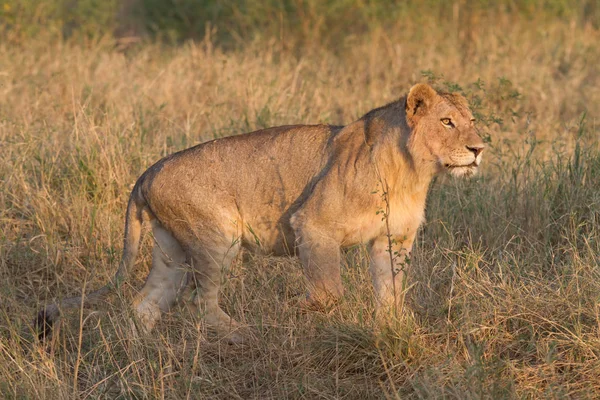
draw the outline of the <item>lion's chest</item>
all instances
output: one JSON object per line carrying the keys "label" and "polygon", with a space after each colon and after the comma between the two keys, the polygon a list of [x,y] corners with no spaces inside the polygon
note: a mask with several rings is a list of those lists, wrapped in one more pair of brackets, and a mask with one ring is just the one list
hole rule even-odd
{"label": "lion's chest", "polygon": [[411,198],[395,202],[390,205],[389,226],[390,233],[396,236],[409,236],[415,233],[424,220],[425,200],[418,198]]}
{"label": "lion's chest", "polygon": [[389,208],[383,203],[376,210],[348,220],[346,224],[348,234],[344,237],[344,245],[350,245],[361,243],[365,243],[378,237],[390,234],[395,237],[409,237],[415,234],[421,224],[424,220],[425,200],[424,196],[399,196],[389,202]]}

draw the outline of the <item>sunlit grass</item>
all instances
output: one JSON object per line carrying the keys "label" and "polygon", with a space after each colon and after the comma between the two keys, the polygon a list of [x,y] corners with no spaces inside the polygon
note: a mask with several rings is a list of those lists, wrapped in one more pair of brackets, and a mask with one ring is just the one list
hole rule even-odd
{"label": "sunlit grass", "polygon": [[[249,42],[245,49],[226,53],[204,41],[172,48],[149,44],[122,54],[108,41],[85,46],[32,40],[27,46],[0,44],[0,397],[13,398],[383,398],[597,398],[600,393],[600,282],[599,269],[600,161],[597,114],[600,109],[598,31],[585,27],[549,23],[535,27],[499,16],[497,23],[468,36],[410,26],[390,31],[375,29],[340,52],[313,46],[291,51],[281,42]],[[183,306],[166,316],[151,335],[140,335],[127,305],[148,271],[150,252],[147,240],[132,280],[104,311],[66,314],[49,344],[38,344],[29,327],[37,309],[46,301],[102,286],[115,270],[121,252],[124,209],[132,183],[150,165],[164,155],[212,138],[280,124],[305,123],[349,123],[370,109],[400,97],[414,82],[434,80],[439,87],[467,92],[479,114],[482,133],[489,141],[481,176],[467,182],[440,177],[433,183],[425,224],[415,245],[407,313],[383,326],[376,323],[364,248],[349,249],[344,260],[345,298],[325,313],[300,311],[292,300],[304,290],[298,260],[248,256],[228,273],[221,303],[232,316],[253,328],[256,336],[245,346],[229,346],[214,340],[199,317]]]}

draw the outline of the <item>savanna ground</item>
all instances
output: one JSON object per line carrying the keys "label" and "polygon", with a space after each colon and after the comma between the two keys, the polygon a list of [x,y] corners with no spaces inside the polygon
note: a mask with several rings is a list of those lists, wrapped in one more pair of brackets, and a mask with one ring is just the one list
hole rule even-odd
{"label": "savanna ground", "polygon": [[[6,24],[0,48],[0,397],[21,399],[90,398],[446,398],[600,398],[600,157],[598,115],[600,108],[600,22],[594,2],[563,2],[572,13],[549,10],[523,9],[468,7],[469,2],[455,2],[446,8],[432,1],[390,17],[374,15],[359,22],[309,10],[312,3],[286,28],[286,14],[273,12],[251,36],[205,24],[202,37],[186,42],[183,34],[167,45],[146,28],[139,43],[107,36],[57,34],[50,23],[32,33],[17,23],[24,13],[8,0],[3,9]],[[432,185],[425,222],[414,248],[406,312],[386,325],[376,324],[365,249],[358,247],[345,252],[343,271],[347,292],[341,303],[324,312],[302,312],[291,299],[304,291],[300,264],[294,259],[247,256],[224,274],[223,307],[239,321],[254,328],[254,338],[242,346],[228,346],[207,333],[200,317],[183,306],[166,316],[151,335],[138,335],[128,304],[149,270],[151,238],[147,235],[131,281],[101,312],[77,311],[66,314],[50,341],[40,344],[30,327],[38,307],[53,299],[103,286],[115,272],[122,246],[124,211],[132,184],[147,167],[165,155],[210,139],[275,125],[298,123],[349,123],[371,109],[398,98],[419,81],[430,81],[441,89],[465,92],[477,114],[479,127],[488,144],[480,176],[468,182],[439,176]]]}

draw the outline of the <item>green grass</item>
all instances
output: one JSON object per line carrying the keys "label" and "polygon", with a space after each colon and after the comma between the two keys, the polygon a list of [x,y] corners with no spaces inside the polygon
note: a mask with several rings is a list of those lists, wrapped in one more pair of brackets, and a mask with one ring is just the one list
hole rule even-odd
{"label": "green grass", "polygon": [[[20,40],[47,35],[54,38],[81,41],[107,36],[127,37],[134,36],[158,38],[173,43],[191,39],[201,40],[208,34],[221,45],[240,47],[250,38],[285,40],[289,45],[312,46],[325,45],[329,47],[341,48],[374,29],[402,29],[407,20],[426,28],[434,22],[439,29],[454,30],[457,25],[464,27],[481,23],[493,23],[499,15],[509,15],[513,18],[531,22],[551,21],[557,20],[600,28],[600,8],[594,0],[524,0],[514,1],[466,0],[450,2],[437,0],[416,1],[328,0],[274,1],[226,0],[217,2],[202,0],[126,0],[122,1],[80,0],[3,0],[0,9],[0,25],[6,33],[5,39]],[[405,33],[414,34],[409,28]],[[416,32],[416,40],[422,33]]]}

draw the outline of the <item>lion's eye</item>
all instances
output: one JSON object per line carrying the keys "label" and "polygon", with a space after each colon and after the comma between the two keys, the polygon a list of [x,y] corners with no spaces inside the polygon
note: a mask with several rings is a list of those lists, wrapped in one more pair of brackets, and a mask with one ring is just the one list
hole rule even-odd
{"label": "lion's eye", "polygon": [[441,121],[444,126],[449,127],[454,127],[454,125],[451,120],[450,118],[442,118]]}

